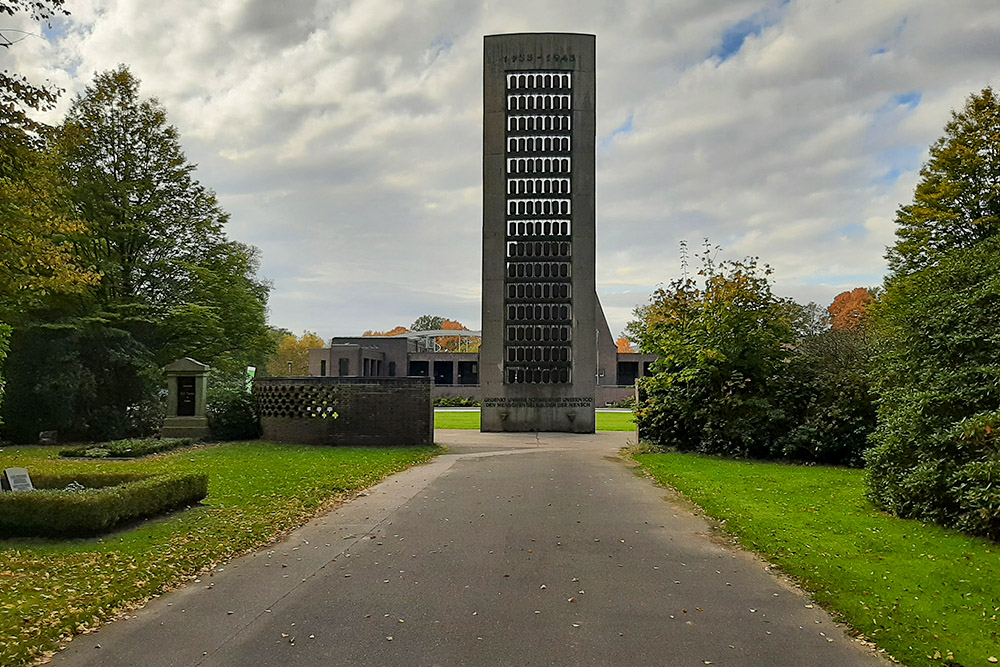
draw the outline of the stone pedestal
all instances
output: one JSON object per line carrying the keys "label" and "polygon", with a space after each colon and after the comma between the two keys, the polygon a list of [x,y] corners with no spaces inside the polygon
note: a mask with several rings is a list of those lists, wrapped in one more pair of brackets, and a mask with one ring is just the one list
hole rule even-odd
{"label": "stone pedestal", "polygon": [[171,363],[163,369],[167,378],[168,390],[166,415],[161,431],[161,436],[165,438],[182,438],[203,439],[208,437],[210,433],[206,413],[207,374],[211,367],[190,358],[184,358]]}

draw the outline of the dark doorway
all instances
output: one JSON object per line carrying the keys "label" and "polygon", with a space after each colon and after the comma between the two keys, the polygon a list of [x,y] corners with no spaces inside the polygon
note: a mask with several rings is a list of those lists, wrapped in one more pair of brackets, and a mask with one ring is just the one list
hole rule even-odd
{"label": "dark doorway", "polygon": [[344,377],[349,376],[350,370],[350,363],[348,358],[339,358],[339,376]]}
{"label": "dark doorway", "polygon": [[408,375],[413,376],[426,377],[429,373],[429,365],[428,361],[409,361],[409,370]]}
{"label": "dark doorway", "polygon": [[458,361],[458,384],[463,385],[474,385],[479,383],[478,372],[478,363],[473,361]]}
{"label": "dark doorway", "polygon": [[434,361],[434,383],[438,385],[450,385],[454,384],[454,378],[453,363],[450,361]]}
{"label": "dark doorway", "polygon": [[634,385],[636,380],[639,376],[639,362],[618,362],[617,375],[616,384],[623,386],[630,386]]}
{"label": "dark doorway", "polygon": [[195,381],[195,377],[189,376],[182,376],[177,378],[177,416],[195,416],[195,402],[196,396]]}

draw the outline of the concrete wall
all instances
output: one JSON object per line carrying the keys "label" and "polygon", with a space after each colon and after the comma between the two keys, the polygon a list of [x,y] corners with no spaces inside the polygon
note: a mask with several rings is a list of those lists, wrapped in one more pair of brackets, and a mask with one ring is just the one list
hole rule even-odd
{"label": "concrete wall", "polygon": [[431,382],[429,378],[367,378],[301,377],[297,378],[259,378],[254,381],[253,391],[260,415],[264,439],[280,442],[325,445],[428,445],[433,443],[433,410],[431,400]]}

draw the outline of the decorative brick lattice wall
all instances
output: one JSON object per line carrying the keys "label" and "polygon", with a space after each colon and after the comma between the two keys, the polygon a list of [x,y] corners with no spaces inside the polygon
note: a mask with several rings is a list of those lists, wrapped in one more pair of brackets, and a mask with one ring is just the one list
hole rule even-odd
{"label": "decorative brick lattice wall", "polygon": [[430,378],[369,378],[303,377],[299,378],[259,378],[254,381],[253,393],[261,420],[264,439],[280,442],[329,445],[428,445],[433,443],[433,413]]}

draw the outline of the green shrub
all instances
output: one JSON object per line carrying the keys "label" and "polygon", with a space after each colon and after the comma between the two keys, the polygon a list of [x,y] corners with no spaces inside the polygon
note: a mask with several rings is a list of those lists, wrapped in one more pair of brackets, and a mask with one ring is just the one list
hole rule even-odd
{"label": "green shrub", "polygon": [[709,454],[761,459],[774,458],[859,466],[874,422],[874,403],[866,381],[867,337],[860,331],[823,331],[814,306],[804,307],[772,294],[769,269],[753,259],[715,264],[712,258],[714,250],[706,245],[699,274],[703,281],[686,276],[655,292],[649,305],[636,309],[637,320],[627,325],[629,338],[638,342],[644,352],[660,355],[652,367],[653,375],[641,379],[635,418],[640,438],[655,446]]}
{"label": "green shrub", "polygon": [[147,436],[155,432],[162,421],[162,407],[158,398],[161,382],[161,372],[150,351],[129,332],[97,318],[55,324],[33,325],[16,328],[11,338],[10,353],[5,369],[7,397],[2,406],[4,436],[14,442],[35,443],[41,430],[57,430],[61,438],[73,441],[102,441]]}
{"label": "green shrub", "polygon": [[879,424],[872,438],[873,448],[866,454],[868,494],[876,505],[899,516],[933,521],[994,539],[1000,539],[1000,333],[1000,238],[991,238],[969,249],[958,249],[941,256],[935,265],[888,281],[884,296],[874,304],[873,321],[879,338],[874,382],[879,396]]}
{"label": "green shrub", "polygon": [[254,439],[260,437],[261,431],[255,404],[251,393],[246,390],[246,374],[235,372],[226,372],[214,368],[209,372],[207,396],[207,414],[212,439],[225,441]]}
{"label": "green shrub", "polygon": [[480,407],[482,403],[478,400],[460,396],[447,395],[439,397],[433,399],[433,407]]}
{"label": "green shrub", "polygon": [[[202,500],[208,494],[208,475],[203,473],[173,473],[151,476],[82,473],[73,475],[34,475],[32,480],[37,490],[22,492],[6,492],[0,495],[0,536],[48,536],[59,537],[92,535],[109,529],[123,522],[152,516]],[[74,480],[88,488],[78,492],[62,490]]]}
{"label": "green shrub", "polygon": [[165,439],[127,439],[60,450],[60,456],[66,457],[89,458],[138,458],[191,445],[193,441],[188,438],[169,438]]}

